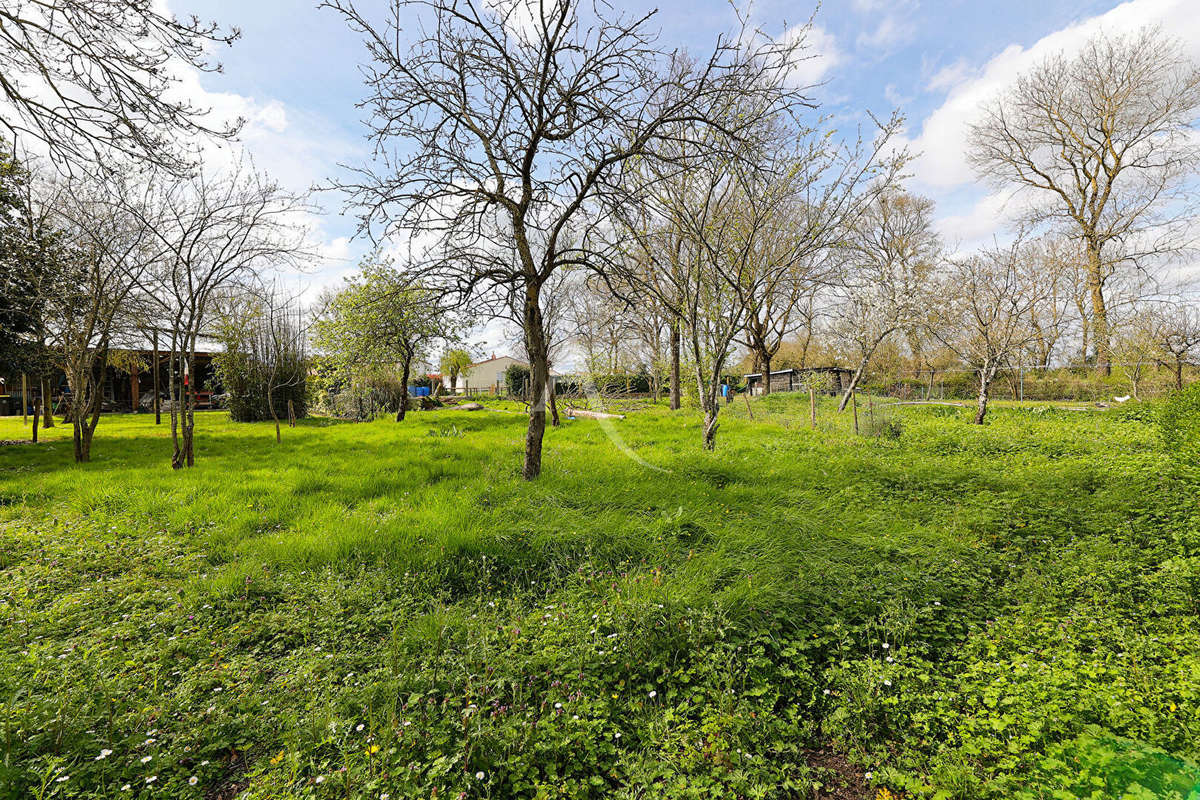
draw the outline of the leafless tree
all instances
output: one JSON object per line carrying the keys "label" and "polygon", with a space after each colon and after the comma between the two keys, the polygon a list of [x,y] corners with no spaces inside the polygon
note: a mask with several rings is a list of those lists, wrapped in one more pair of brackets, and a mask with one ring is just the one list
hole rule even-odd
{"label": "leafless tree", "polygon": [[1171,368],[1173,372],[1175,390],[1183,389],[1183,367],[1191,362],[1193,353],[1200,349],[1200,311],[1193,305],[1181,302],[1173,302],[1158,309],[1153,315],[1150,329],[1151,335],[1160,352],[1159,359],[1161,363]]}
{"label": "leafless tree", "polygon": [[150,182],[153,194],[152,212],[142,213],[143,206],[131,204],[128,208],[142,226],[149,230],[161,255],[155,265],[142,279],[143,296],[149,301],[169,340],[169,389],[174,469],[194,465],[194,414],[197,395],[195,357],[214,300],[236,285],[251,286],[263,272],[285,265],[302,266],[308,255],[305,231],[299,223],[307,207],[305,198],[286,192],[275,183],[243,164],[216,179],[202,172],[180,179],[164,175]]}
{"label": "leafless tree", "polygon": [[897,119],[882,127],[883,134],[865,145],[861,137],[851,149],[821,133],[820,124],[798,130],[784,128],[769,136],[754,158],[758,166],[756,188],[746,194],[741,211],[742,236],[748,240],[747,253],[752,276],[742,285],[747,314],[742,341],[753,354],[764,375],[764,392],[769,394],[771,363],[783,340],[803,318],[798,312],[803,301],[834,278],[830,250],[863,218],[895,181],[904,158],[886,158],[883,153]]}
{"label": "leafless tree", "polygon": [[1157,309],[1143,306],[1130,309],[1129,318],[1115,328],[1113,351],[1114,355],[1123,366],[1123,370],[1130,382],[1132,396],[1135,401],[1140,399],[1139,389],[1147,367],[1154,364],[1161,358],[1162,351],[1157,341],[1156,324],[1158,320]]}
{"label": "leafless tree", "polygon": [[[364,229],[380,235],[417,231],[440,235],[437,258],[429,259],[425,272],[462,294],[499,290],[504,297],[515,290],[522,300],[522,327],[531,364],[531,406],[522,473],[527,480],[540,475],[549,359],[540,299],[542,289],[556,270],[571,265],[599,266],[606,255],[592,248],[585,221],[631,159],[654,156],[667,130],[682,122],[703,131],[720,121],[726,142],[755,121],[721,114],[734,90],[758,114],[769,114],[795,99],[776,90],[793,68],[793,43],[778,44],[753,34],[721,38],[708,58],[692,63],[664,51],[652,26],[652,15],[616,16],[608,6],[588,6],[569,0],[490,2],[482,0],[390,0],[384,20],[375,21],[351,0],[326,0],[322,5],[338,12],[365,38],[371,62],[366,71],[371,140],[376,144],[376,162],[344,185],[361,211]],[[506,242],[516,248],[517,261],[507,258]],[[585,231],[581,239],[566,235],[572,230]]]}
{"label": "leafless tree", "polygon": [[875,196],[869,208],[844,235],[842,276],[832,294],[835,307],[831,330],[858,361],[839,405],[839,411],[844,410],[859,385],[876,350],[893,334],[914,326],[923,315],[927,300],[926,288],[941,247],[940,241],[933,228],[933,203],[928,199],[896,191]]}
{"label": "leafless tree", "polygon": [[1081,242],[1085,254],[1084,273],[1090,304],[1090,326],[1099,368],[1111,373],[1109,308],[1105,285],[1116,272],[1130,267],[1146,270],[1157,259],[1179,251],[1187,242],[1183,224],[1192,213],[1183,200],[1191,187],[1187,178],[1197,169],[1200,153],[1190,135],[1200,106],[1200,68],[1178,42],[1152,27],[1130,35],[1097,35],[1072,57],[1061,52],[1048,58],[1018,80],[1013,87],[984,107],[981,121],[971,128],[970,158],[979,173],[999,185],[1025,189],[1035,201],[1034,219],[1064,223]]}
{"label": "leafless tree", "polygon": [[[217,357],[227,365],[218,368],[225,391],[231,395],[243,393],[242,401],[257,401],[264,393],[267,412],[274,423],[277,444],[281,441],[281,421],[276,399],[279,392],[294,394],[302,390],[307,378],[310,318],[296,296],[286,292],[273,280],[259,286],[239,287],[215,297],[213,302],[214,336],[222,342],[224,352]],[[290,397],[287,401],[287,415],[290,428],[295,426],[294,405]]]}
{"label": "leafless tree", "polygon": [[1045,287],[1036,270],[1036,261],[1023,242],[1018,240],[1009,247],[987,250],[972,256],[952,260],[946,265],[935,293],[940,300],[930,321],[930,332],[967,365],[977,371],[979,387],[975,424],[982,425],[986,414],[990,387],[999,370],[1022,352],[1037,336],[1030,322],[1030,314],[1045,292]]}
{"label": "leafless tree", "polygon": [[173,95],[180,67],[219,72],[221,66],[209,60],[208,50],[215,45],[230,45],[240,34],[194,18],[181,19],[161,11],[153,0],[0,0],[0,97],[7,101],[0,110],[0,122],[19,143],[30,139],[40,143],[59,166],[110,165],[132,159],[179,172],[192,166],[192,156],[181,141],[196,133],[226,137],[234,136],[241,123],[212,126],[203,121],[207,111]]}
{"label": "leafless tree", "polygon": [[89,462],[92,439],[102,411],[102,393],[110,350],[133,323],[130,313],[131,298],[136,293],[141,279],[151,268],[160,252],[150,231],[127,212],[133,204],[146,204],[146,197],[136,184],[128,183],[114,176],[103,182],[75,180],[60,184],[61,190],[55,193],[54,207],[69,244],[62,263],[63,277],[47,298],[50,341],[60,355],[71,394],[69,415],[73,426],[74,457],[77,462]]}
{"label": "leafless tree", "polygon": [[[1074,319],[1072,313],[1085,298],[1078,291],[1080,283],[1075,280],[1075,268],[1081,261],[1071,257],[1078,249],[1054,235],[1029,244],[1031,258],[1036,258],[1045,288],[1030,311],[1030,321],[1034,336],[1030,346],[1034,365],[1044,368],[1050,367],[1056,354]],[[1080,315],[1079,320],[1086,323],[1086,316]]]}

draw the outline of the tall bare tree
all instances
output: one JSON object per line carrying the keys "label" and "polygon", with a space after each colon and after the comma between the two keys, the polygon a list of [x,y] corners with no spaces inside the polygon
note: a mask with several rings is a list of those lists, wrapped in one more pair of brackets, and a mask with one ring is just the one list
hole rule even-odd
{"label": "tall bare tree", "polygon": [[1181,43],[1152,27],[1128,35],[1101,34],[1090,40],[1076,55],[1054,54],[1018,79],[1015,85],[984,107],[981,120],[970,129],[970,158],[978,173],[999,185],[1025,189],[1035,202],[1034,219],[1062,222],[1081,240],[1085,256],[1084,271],[1090,303],[1090,327],[1099,368],[1111,373],[1110,328],[1106,284],[1119,269],[1147,269],[1158,258],[1178,251],[1186,242],[1181,223],[1193,212],[1180,202],[1190,190],[1188,179],[1200,163],[1200,151],[1190,136],[1200,107],[1200,66],[1188,56]]}
{"label": "tall bare tree", "polygon": [[153,205],[129,204],[128,211],[152,236],[160,255],[154,266],[141,280],[142,296],[164,329],[169,347],[169,388],[173,450],[172,468],[194,465],[194,437],[196,396],[196,353],[216,299],[237,285],[250,286],[265,272],[285,265],[300,266],[307,260],[306,232],[299,223],[308,207],[305,198],[285,191],[274,182],[243,164],[216,178],[201,171],[185,179],[164,175],[148,182]]}
{"label": "tall bare tree", "polygon": [[1037,336],[1030,321],[1032,309],[1037,306],[1046,289],[1036,267],[1037,260],[1021,240],[1006,248],[995,248],[964,258],[952,260],[947,264],[934,293],[938,300],[929,322],[931,333],[968,366],[976,370],[979,386],[975,424],[983,425],[986,414],[990,388],[999,370],[1021,354]]}
{"label": "tall bare tree", "polygon": [[[1046,368],[1050,367],[1073,321],[1072,310],[1078,308],[1078,303],[1083,301],[1078,291],[1079,285],[1075,279],[1075,268],[1081,261],[1074,257],[1079,249],[1071,243],[1052,235],[1030,243],[1030,254],[1038,263],[1045,289],[1039,296],[1030,311],[1030,322],[1034,336],[1030,346],[1033,362],[1037,367]],[[1085,316],[1078,321],[1087,323]]]}
{"label": "tall bare tree", "polygon": [[839,404],[839,411],[844,410],[858,387],[877,349],[894,334],[914,326],[924,313],[928,295],[926,289],[942,245],[933,228],[933,203],[928,199],[898,191],[891,191],[875,196],[868,210],[855,220],[845,235],[842,255],[843,271],[837,286],[832,293],[835,310],[831,330],[858,361]]}
{"label": "tall bare tree", "polygon": [[905,159],[884,157],[883,150],[899,120],[895,118],[880,127],[883,133],[866,143],[860,137],[852,147],[845,147],[835,139],[821,135],[820,124],[798,130],[785,127],[768,137],[753,157],[758,166],[759,184],[743,199],[741,233],[748,241],[747,252],[751,274],[741,287],[746,308],[746,325],[741,337],[764,373],[764,392],[769,394],[771,363],[783,340],[803,319],[801,303],[833,278],[831,252],[891,188]]}
{"label": "tall bare tree", "polygon": [[109,352],[133,323],[129,313],[130,299],[137,293],[140,282],[161,253],[149,229],[127,211],[134,205],[147,203],[143,190],[114,176],[103,182],[72,180],[55,194],[54,206],[69,244],[62,261],[62,278],[47,299],[47,318],[52,344],[60,355],[71,394],[69,412],[73,428],[74,457],[77,462],[89,462],[93,436],[100,418]]}
{"label": "tall bare tree", "polygon": [[[588,228],[582,222],[632,159],[653,156],[667,128],[684,120],[697,129],[722,124],[726,142],[755,121],[719,114],[734,91],[764,115],[793,99],[776,91],[795,65],[790,58],[795,48],[753,35],[721,37],[708,58],[688,63],[661,48],[651,15],[617,16],[608,5],[587,6],[572,0],[390,0],[382,22],[359,10],[353,0],[325,0],[323,6],[337,11],[364,36],[371,61],[366,68],[370,138],[376,145],[376,162],[344,185],[361,210],[364,229],[385,235],[412,230],[440,234],[439,258],[423,271],[463,294],[499,290],[498,303],[515,291],[522,300],[522,328],[531,364],[532,396],[522,473],[527,480],[540,475],[549,356],[540,300],[541,290],[556,270],[574,264],[594,265],[606,257],[567,232]],[[508,242],[517,250],[515,263],[505,252]]]}

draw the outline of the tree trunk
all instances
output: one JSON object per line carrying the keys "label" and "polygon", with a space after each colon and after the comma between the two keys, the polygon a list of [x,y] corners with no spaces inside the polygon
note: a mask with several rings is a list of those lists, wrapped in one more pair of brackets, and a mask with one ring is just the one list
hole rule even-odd
{"label": "tree trunk", "polygon": [[31,438],[32,443],[36,444],[38,440],[39,423],[41,418],[41,408],[36,404],[34,408]]}
{"label": "tree trunk", "polygon": [[703,433],[703,449],[709,451],[715,450],[715,438],[717,430],[719,426],[717,421],[718,411],[715,406],[705,410],[704,426]]}
{"label": "tree trunk", "polygon": [[107,345],[103,345],[92,357],[90,368],[74,399],[76,407],[73,412],[73,438],[75,459],[77,463],[85,463],[90,461],[90,449],[95,429],[98,423],[101,411],[101,395],[105,370],[107,363]]}
{"label": "tree trunk", "polygon": [[1175,389],[1180,392],[1183,388],[1182,371],[1183,373],[1183,361],[1181,357],[1177,357],[1175,361],[1174,371],[1175,375]]}
{"label": "tree trunk", "polygon": [[546,422],[546,389],[549,376],[548,356],[543,319],[539,302],[539,287],[535,284],[526,285],[523,321],[527,352],[530,358],[529,420],[526,435],[524,461],[522,473],[525,480],[534,480],[541,474],[542,444]]}
{"label": "tree trunk", "polygon": [[402,376],[400,406],[395,417],[395,422],[401,422],[405,419],[408,401],[408,389],[407,384],[409,379],[412,357],[410,353],[406,352],[402,361]]}
{"label": "tree trunk", "polygon": [[560,427],[560,420],[556,400],[556,387],[554,379],[551,377],[548,387],[548,391],[551,414],[551,423],[553,427]]}
{"label": "tree trunk", "polygon": [[861,361],[858,367],[852,375],[851,379],[844,391],[838,409],[839,413],[844,412],[856,391],[859,383],[868,365],[870,357],[873,353],[873,348]]}
{"label": "tree trunk", "polygon": [[1097,367],[1106,375],[1111,375],[1110,334],[1106,303],[1103,290],[1102,260],[1099,247],[1093,241],[1087,241],[1088,269],[1088,288],[1092,305],[1092,334],[1096,348]]}
{"label": "tree trunk", "polygon": [[136,356],[130,367],[130,381],[132,412],[137,413],[140,407],[140,377],[137,365]]}
{"label": "tree trunk", "polygon": [[289,427],[294,428],[296,425],[296,419],[294,410],[293,399],[289,398],[287,403],[288,407],[288,413]]}
{"label": "tree trunk", "polygon": [[170,421],[173,450],[171,461],[172,469],[178,470],[183,467],[182,456],[182,446],[180,440],[180,403],[183,395],[179,365],[179,357],[173,340],[172,350],[168,358],[169,371],[168,378],[168,396],[170,404]]}
{"label": "tree trunk", "polygon": [[987,412],[987,407],[990,384],[994,376],[994,371],[990,368],[986,367],[980,371],[980,391],[977,402],[976,414],[974,420],[974,424],[979,425],[983,425],[985,416]]}
{"label": "tree trunk", "polygon": [[267,388],[267,397],[268,407],[274,423],[276,435],[276,441],[278,445],[281,441],[281,425],[273,402],[272,381],[268,379]]}
{"label": "tree trunk", "polygon": [[681,338],[680,323],[677,317],[670,325],[670,410],[679,410],[681,403],[680,365],[681,353]]}
{"label": "tree trunk", "polygon": [[21,399],[22,421],[23,428],[28,422],[29,393],[28,388],[28,380],[26,372],[21,372],[21,379],[22,392]]}
{"label": "tree trunk", "polygon": [[183,408],[183,418],[185,422],[183,430],[185,461],[187,467],[194,467],[194,414],[196,402],[196,396],[194,360],[194,341],[192,341],[186,356],[185,388],[186,398]]}
{"label": "tree trunk", "polygon": [[764,388],[763,395],[768,395],[772,392],[771,381],[771,354],[764,348],[759,348],[757,357],[760,362],[762,367],[763,383]]}
{"label": "tree trunk", "polygon": [[43,428],[48,429],[54,427],[53,410],[51,400],[51,386],[49,377],[42,377],[42,398]]}

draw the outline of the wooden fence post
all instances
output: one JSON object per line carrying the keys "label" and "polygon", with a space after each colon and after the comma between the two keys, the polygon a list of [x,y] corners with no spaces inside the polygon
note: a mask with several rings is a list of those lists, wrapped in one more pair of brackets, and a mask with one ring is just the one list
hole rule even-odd
{"label": "wooden fence post", "polygon": [[152,382],[153,402],[153,409],[155,417],[155,425],[161,424],[160,387],[161,356],[158,347],[158,336],[157,329],[152,330],[153,366]]}
{"label": "wooden fence post", "polygon": [[810,384],[809,388],[810,396],[810,404],[811,428],[815,430],[817,426],[817,409],[815,387]]}
{"label": "wooden fence post", "polygon": [[28,422],[27,414],[28,394],[28,382],[26,373],[22,371],[21,376],[22,392],[21,399],[22,421],[22,426],[25,426]]}
{"label": "wooden fence post", "polygon": [[857,436],[859,433],[859,422],[857,408],[856,390],[852,390],[851,394],[853,410],[854,427]]}

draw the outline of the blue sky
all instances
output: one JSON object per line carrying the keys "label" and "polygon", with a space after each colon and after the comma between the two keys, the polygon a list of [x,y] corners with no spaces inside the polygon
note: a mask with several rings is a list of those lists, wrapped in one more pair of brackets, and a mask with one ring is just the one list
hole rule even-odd
{"label": "blue sky", "polygon": [[[857,119],[867,108],[882,116],[899,107],[907,118],[905,137],[915,155],[910,188],[937,201],[939,225],[949,242],[965,247],[984,242],[1000,231],[1014,200],[977,183],[961,156],[965,127],[980,104],[1047,53],[1075,48],[1100,29],[1114,32],[1156,23],[1183,40],[1193,55],[1200,59],[1200,18],[1193,0],[921,0],[831,0],[817,9],[810,44],[819,57],[804,65],[809,77],[823,82],[816,92],[826,112]],[[218,54],[225,67],[224,74],[202,76],[189,90],[220,113],[240,113],[250,118],[242,142],[258,165],[292,188],[301,189],[336,174],[338,162],[357,162],[367,157],[357,103],[364,94],[358,66],[365,53],[359,39],[333,11],[316,9],[315,0],[169,0],[170,9],[242,28],[243,40]],[[657,18],[664,42],[699,51],[710,46],[719,32],[732,29],[733,15],[727,0],[663,0]],[[338,282],[368,247],[364,241],[353,241],[354,217],[340,215],[341,199],[327,193],[319,198],[327,213],[318,220],[316,234],[323,241],[321,265],[307,278],[315,287]],[[766,30],[775,34],[810,19],[814,6],[785,0],[758,0],[751,15]],[[615,6],[632,12],[657,7],[641,0],[613,0]],[[384,7],[384,0],[358,0],[361,8]]]}

